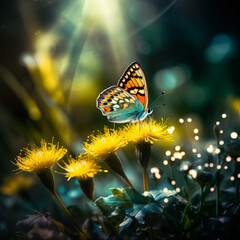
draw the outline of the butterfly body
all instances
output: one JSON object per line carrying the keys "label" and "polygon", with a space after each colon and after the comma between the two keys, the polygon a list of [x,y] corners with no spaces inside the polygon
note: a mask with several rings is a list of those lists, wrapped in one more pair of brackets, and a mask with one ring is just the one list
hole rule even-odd
{"label": "butterfly body", "polygon": [[148,115],[152,113],[151,109],[147,108],[148,100],[148,95],[146,82],[144,74],[141,68],[138,63],[134,62],[127,69],[123,75],[120,79],[117,86],[112,86],[100,93],[97,99],[97,108],[99,108],[104,116],[106,116],[110,122],[120,123],[131,122],[135,122],[144,120]]}

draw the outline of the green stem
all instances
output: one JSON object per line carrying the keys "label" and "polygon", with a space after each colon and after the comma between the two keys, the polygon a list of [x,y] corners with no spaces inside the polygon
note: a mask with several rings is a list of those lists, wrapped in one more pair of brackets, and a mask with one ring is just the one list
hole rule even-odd
{"label": "green stem", "polygon": [[149,223],[149,230],[150,240],[153,240],[154,239],[152,225],[151,220],[149,215],[148,221]]}
{"label": "green stem", "polygon": [[81,236],[83,239],[86,239],[86,236],[85,236],[83,231],[79,225],[72,216],[66,207],[57,194],[55,190],[52,193],[62,208],[68,216],[76,230],[77,230],[78,234],[79,232]]}
{"label": "green stem", "polygon": [[[61,223],[56,220],[53,219],[53,224],[55,224],[58,228],[61,232],[62,231],[68,235],[70,235],[68,236],[74,239],[76,238],[76,233],[72,232],[71,230]],[[36,210],[34,212],[38,215],[42,217],[44,217],[44,214],[41,213]]]}
{"label": "green stem", "polygon": [[203,192],[203,188],[205,187],[201,186],[201,197],[200,202],[199,213],[201,211],[203,204],[204,197]]}
{"label": "green stem", "polygon": [[124,175],[123,177],[126,182],[131,188],[136,189],[134,187],[129,180],[125,174]]}
{"label": "green stem", "polygon": [[188,201],[190,199],[189,195],[188,186],[188,182],[187,175],[184,175],[184,180],[185,190],[184,188],[185,192],[184,190],[185,194],[185,197]]}
{"label": "green stem", "polygon": [[235,180],[236,178],[236,193],[235,193],[237,201],[239,198],[239,180],[236,176]]}
{"label": "green stem", "polygon": [[235,160],[235,169],[234,174],[236,187],[235,190],[235,197],[237,201],[239,198],[239,185],[240,181],[238,177],[238,172],[239,174],[240,165],[238,161],[237,163],[237,159],[233,159]]}
{"label": "green stem", "polygon": [[53,220],[53,223],[60,229],[70,237],[74,239],[75,237],[76,239],[76,233],[74,233],[69,229],[61,223],[55,220]]}
{"label": "green stem", "polygon": [[[218,217],[219,213],[219,199],[220,195],[219,197],[220,193],[220,170],[221,169],[217,170],[216,175],[216,217]],[[220,160],[218,155],[217,158],[217,166],[220,164]]]}
{"label": "green stem", "polygon": [[111,153],[105,160],[105,161],[108,165],[113,171],[121,176],[126,182],[130,187],[134,189],[133,185],[131,183],[127,177],[124,171],[121,163],[116,153],[114,152],[115,153]]}
{"label": "green stem", "polygon": [[172,165],[170,163],[170,169],[172,177],[173,181],[174,180],[174,176],[173,169]]}
{"label": "green stem", "polygon": [[216,189],[217,187],[216,192],[216,218],[218,216],[219,212],[219,195],[220,191],[219,180],[219,172],[218,170],[216,177]]}
{"label": "green stem", "polygon": [[235,215],[237,212],[240,206],[240,202],[234,211],[233,215]]}
{"label": "green stem", "polygon": [[142,167],[143,177],[144,191],[148,191],[148,187],[147,176],[147,167]]}
{"label": "green stem", "polygon": [[98,222],[102,228],[105,234],[108,234],[108,231],[104,224],[100,219],[97,213],[96,216]]}
{"label": "green stem", "polygon": [[[216,173],[216,189],[217,187],[216,192],[216,217],[218,217],[219,213],[219,199],[220,195],[219,197],[220,191],[220,169],[218,169]],[[219,130],[217,126],[216,126],[215,130],[214,128],[216,139],[217,137],[217,145],[219,149]],[[220,161],[219,154],[217,154],[217,166],[220,165]],[[222,164],[221,165],[222,167]]]}

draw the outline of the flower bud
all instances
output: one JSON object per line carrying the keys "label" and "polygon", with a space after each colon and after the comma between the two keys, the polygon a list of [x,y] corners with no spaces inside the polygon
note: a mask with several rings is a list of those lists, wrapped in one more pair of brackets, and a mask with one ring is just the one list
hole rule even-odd
{"label": "flower bud", "polygon": [[54,181],[52,173],[50,168],[46,168],[42,170],[38,172],[37,173],[37,174],[39,178],[45,187],[52,193],[54,193],[55,192]]}
{"label": "flower bud", "polygon": [[93,196],[94,192],[94,188],[95,184],[94,183],[94,178],[92,177],[90,177],[86,179],[78,179],[80,186],[83,192],[90,200],[94,201],[94,197]]}
{"label": "flower bud", "polygon": [[147,168],[149,163],[151,150],[151,146],[152,144],[148,142],[141,142],[136,144],[136,156],[138,160],[143,168]]}
{"label": "flower bud", "polygon": [[197,176],[195,180],[201,187],[203,187],[210,183],[211,182],[213,178],[212,174],[208,173],[210,172],[204,171],[198,171],[197,174]]}
{"label": "flower bud", "polygon": [[218,142],[219,142],[220,134],[220,130],[218,125],[214,125],[213,130],[215,137],[216,135],[217,141]]}

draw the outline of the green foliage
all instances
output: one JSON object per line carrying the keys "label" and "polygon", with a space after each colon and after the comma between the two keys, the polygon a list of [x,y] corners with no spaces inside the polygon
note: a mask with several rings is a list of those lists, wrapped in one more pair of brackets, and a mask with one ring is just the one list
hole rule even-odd
{"label": "green foliage", "polygon": [[185,231],[191,226],[192,219],[191,221],[192,209],[192,205],[190,201],[186,206],[183,213],[181,221],[183,228],[184,232]]}
{"label": "green foliage", "polygon": [[123,222],[119,226],[119,232],[125,231],[131,227],[135,223],[144,224],[146,220],[147,216],[151,215],[153,213],[162,214],[163,206],[160,201],[167,197],[170,197],[176,194],[176,191],[167,191],[167,192],[160,190],[151,191],[147,197],[139,193],[135,190],[131,188],[111,188],[110,191],[114,194],[107,197],[100,197],[95,201],[96,205],[100,208],[103,213],[108,216],[116,216],[124,213],[124,218]]}

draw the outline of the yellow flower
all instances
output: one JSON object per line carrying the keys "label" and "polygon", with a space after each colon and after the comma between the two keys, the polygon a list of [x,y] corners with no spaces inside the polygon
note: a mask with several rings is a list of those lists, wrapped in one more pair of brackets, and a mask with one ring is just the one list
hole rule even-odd
{"label": "yellow flower", "polygon": [[91,135],[89,137],[90,142],[86,142],[83,144],[83,148],[87,154],[96,158],[99,158],[104,159],[110,155],[112,153],[113,153],[119,148],[123,147],[127,145],[127,142],[123,135],[120,131],[115,130],[104,127],[104,133],[99,133],[97,136]]}
{"label": "yellow flower", "polygon": [[128,125],[124,127],[124,131],[123,135],[124,135],[127,141],[131,141],[135,143],[147,142],[151,144],[155,141],[162,140],[170,141],[174,141],[172,139],[173,135],[168,132],[168,128],[165,122],[158,123],[154,120],[150,119],[149,121],[142,121],[139,127],[139,123],[129,124]]}
{"label": "yellow flower", "polygon": [[7,195],[17,195],[26,190],[32,187],[35,183],[36,182],[34,178],[29,176],[17,175],[12,175],[4,178],[3,184],[0,187],[0,192]]}
{"label": "yellow flower", "polygon": [[103,171],[100,166],[99,166],[95,160],[85,154],[84,155],[80,155],[77,159],[77,160],[73,158],[70,155],[69,163],[65,163],[65,166],[59,166],[62,168],[67,172],[65,174],[69,181],[70,178],[76,178],[79,180],[84,180],[92,177],[98,173]]}
{"label": "yellow flower", "polygon": [[41,147],[34,146],[32,149],[25,148],[21,151],[25,153],[25,156],[22,157],[21,154],[16,158],[16,162],[14,163],[18,168],[19,171],[25,171],[35,173],[39,173],[45,170],[45,169],[49,169],[66,154],[67,150],[63,148],[64,147],[59,148],[59,144],[47,143],[43,140],[41,142]]}

